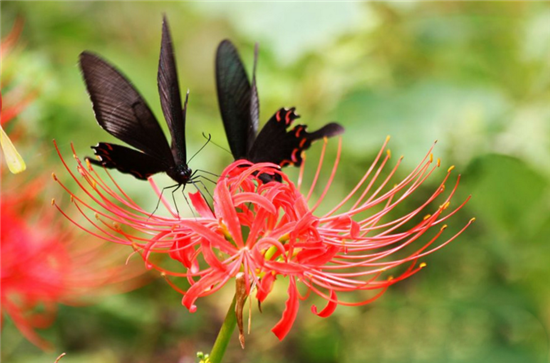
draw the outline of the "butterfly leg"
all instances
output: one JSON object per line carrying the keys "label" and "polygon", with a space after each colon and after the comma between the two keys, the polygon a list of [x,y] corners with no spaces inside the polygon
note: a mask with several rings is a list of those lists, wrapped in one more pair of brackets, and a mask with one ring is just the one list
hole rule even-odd
{"label": "butterfly leg", "polygon": [[[193,209],[190,204],[188,199],[185,194],[185,192],[186,184],[182,184],[179,186],[183,186],[182,190],[182,194],[186,203],[191,211],[195,219],[197,218],[197,217]],[[177,189],[172,192],[175,193],[175,192]]]}
{"label": "butterfly leg", "polygon": [[[162,189],[158,200],[155,208],[151,214],[149,215],[148,219],[152,217],[158,209],[160,205],[160,203],[162,199],[163,194],[166,189],[170,189],[175,187],[179,187],[179,184],[174,184],[176,185],[169,186]],[[175,205],[176,209],[177,211],[177,205]],[[178,214],[179,216],[179,211]]]}
{"label": "butterfly leg", "polygon": [[208,200],[205,195],[204,193],[199,186],[199,185],[203,187],[206,194],[210,197],[210,201],[214,199],[212,195],[209,191],[205,184],[201,180],[197,180],[197,178],[191,182],[194,185],[197,190],[201,195],[206,202]]}
{"label": "butterfly leg", "polygon": [[[179,218],[179,214],[180,216],[179,210],[177,206],[177,203],[175,199],[175,195],[176,191],[181,188],[183,184],[178,184],[174,190],[172,192],[172,197],[176,211]],[[182,193],[183,193],[185,189],[185,184],[183,187]],[[184,196],[185,198],[185,195]]]}

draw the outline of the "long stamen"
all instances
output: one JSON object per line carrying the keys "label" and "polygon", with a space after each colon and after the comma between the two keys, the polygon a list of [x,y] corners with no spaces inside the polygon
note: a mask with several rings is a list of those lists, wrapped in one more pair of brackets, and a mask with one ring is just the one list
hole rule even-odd
{"label": "long stamen", "polygon": [[[435,190],[417,206],[395,218],[387,218],[415,194],[440,165],[439,160],[434,164],[432,151],[435,144],[411,172],[397,183],[393,181],[402,162],[402,157],[385,173],[391,156],[388,136],[370,166],[351,191],[324,216],[316,217],[315,212],[324,200],[336,176],[342,149],[342,139],[339,139],[335,160],[320,196],[311,208],[307,205],[319,182],[327,145],[325,138],[313,179],[306,196],[299,193],[305,172],[305,157],[295,185],[277,166],[269,163],[252,164],[243,160],[234,162],[221,174],[213,194],[213,207],[206,206],[205,195],[193,195],[191,201],[201,216],[192,218],[179,218],[151,177],[149,182],[153,191],[170,213],[171,217],[149,215],[125,194],[108,172],[113,184],[104,182],[92,167],[87,168],[77,159],[77,169],[85,181],[80,183],[62,158],[65,167],[84,191],[84,197],[73,197],[74,204],[90,228],[70,219],[79,227],[101,239],[132,246],[145,262],[147,268],[159,271],[169,284],[184,296],[182,302],[192,313],[197,307],[193,304],[197,298],[215,293],[241,272],[247,296],[255,287],[262,302],[269,293],[277,275],[289,276],[292,282],[290,292],[299,281],[307,289],[305,293],[291,292],[296,300],[307,299],[311,292],[327,300],[329,305],[318,315],[329,316],[336,305],[354,306],[369,303],[380,297],[388,287],[413,275],[425,266],[419,259],[442,248],[454,240],[471,224],[471,220],[453,236],[444,238],[445,223],[463,207],[469,198],[452,209],[450,205],[459,184],[460,175],[449,192],[444,189],[450,177],[452,166]],[[376,294],[358,303],[341,300],[337,293],[368,290]],[[180,269],[169,269],[153,255],[167,253],[180,264]],[[400,266],[405,267],[396,277],[382,278],[385,272]],[[187,279],[189,289],[181,289],[171,280],[180,277]],[[264,182],[258,176],[263,174],[276,175],[280,182]],[[441,227],[427,238],[427,234],[437,225]],[[429,207],[437,200],[442,200],[437,208]],[[65,185],[57,181],[62,188],[73,195]],[[97,219],[93,220],[88,213],[96,213]],[[348,201],[352,206],[342,211]]]}

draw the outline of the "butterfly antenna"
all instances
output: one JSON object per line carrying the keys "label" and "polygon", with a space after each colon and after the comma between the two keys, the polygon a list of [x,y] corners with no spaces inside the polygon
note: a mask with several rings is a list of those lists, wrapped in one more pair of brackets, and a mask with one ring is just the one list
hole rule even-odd
{"label": "butterfly antenna", "polygon": [[259,47],[259,43],[255,43],[254,54],[253,70],[252,77],[252,82],[254,86],[255,84],[256,74],[256,70],[258,61]]}
{"label": "butterfly antenna", "polygon": [[206,136],[204,132],[202,134],[204,138],[209,140],[212,144],[216,146],[229,154],[231,154],[231,152],[227,149],[222,146],[211,140],[209,136]]}
{"label": "butterfly antenna", "polygon": [[211,141],[211,136],[209,133],[207,140],[200,149],[196,152],[195,153],[188,161],[187,164],[189,164],[194,157],[201,151],[202,151],[207,144]]}
{"label": "butterfly antenna", "polygon": [[190,91],[191,90],[187,89],[186,95],[184,103],[183,110],[184,118],[186,113],[188,102]]}

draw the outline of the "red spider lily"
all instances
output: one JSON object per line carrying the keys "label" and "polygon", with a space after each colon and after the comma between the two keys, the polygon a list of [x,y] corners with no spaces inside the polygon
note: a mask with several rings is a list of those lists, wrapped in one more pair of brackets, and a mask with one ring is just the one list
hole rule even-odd
{"label": "red spider lily", "polygon": [[51,209],[39,205],[39,195],[43,190],[44,180],[38,179],[23,185],[18,184],[16,193],[11,193],[16,177],[8,175],[3,178],[3,189],[1,201],[1,236],[0,297],[2,318],[7,315],[26,338],[34,344],[43,349],[50,349],[50,344],[39,336],[34,330],[48,327],[54,321],[57,304],[81,304],[85,299],[107,292],[108,288],[113,288],[118,292],[131,290],[142,284],[142,279],[134,279],[144,271],[133,266],[121,266],[125,255],[115,246],[100,244],[87,238],[79,244],[72,243],[77,237],[73,230],[67,230],[66,226]]}
{"label": "red spider lily", "polygon": [[[21,179],[11,175],[3,175],[0,170],[0,179],[2,179],[1,214],[0,317],[3,323],[4,314],[9,316],[15,325],[28,340],[45,350],[51,346],[34,331],[38,328],[45,328],[53,322],[58,303],[76,304],[82,302],[82,298],[102,292],[107,285],[121,291],[132,289],[142,283],[137,279],[127,282],[143,272],[132,267],[120,266],[120,260],[123,255],[112,246],[101,246],[87,238],[86,243],[72,244],[76,237],[73,231],[69,231],[58,220],[58,214],[50,210],[44,212],[39,196],[44,190],[44,179],[36,178],[31,182],[21,183]],[[21,87],[10,88],[6,84],[3,76],[2,91],[5,97],[0,96],[0,117],[1,125],[6,124],[19,114],[22,110],[34,97],[34,92],[28,93]],[[25,164],[0,126],[0,138],[10,170],[14,172],[23,171]],[[0,56],[3,61],[5,56],[15,44],[22,28],[22,21],[16,21],[13,30],[1,43]],[[125,285],[113,285],[124,281]]]}
{"label": "red spider lily", "polygon": [[144,272],[136,266],[126,266],[122,264],[125,255],[115,246],[100,244],[87,238],[76,245],[73,241],[77,238],[73,230],[67,230],[66,226],[52,210],[39,205],[39,195],[43,190],[44,180],[38,179],[22,186],[18,184],[17,193],[10,193],[16,176],[3,177],[3,191],[1,201],[1,257],[0,278],[1,288],[0,295],[2,319],[4,314],[8,315],[24,336],[34,344],[43,349],[50,349],[50,344],[41,338],[35,331],[49,326],[54,321],[57,304],[81,304],[84,300],[106,292],[112,287],[117,292],[128,291],[137,287],[143,283],[142,279],[136,278]]}
{"label": "red spider lily", "polygon": [[[115,184],[106,183],[90,165],[84,165],[76,156],[78,175],[73,173],[60,155],[64,164],[86,196],[79,197],[62,185],[70,194],[78,211],[92,225],[91,229],[72,219],[81,228],[105,240],[133,246],[143,257],[148,268],[158,269],[164,276],[185,277],[191,286],[185,291],[170,283],[183,294],[182,303],[192,312],[196,311],[195,301],[200,297],[212,294],[238,276],[245,279],[246,295],[254,288],[260,303],[269,295],[278,276],[288,276],[288,300],[282,318],[272,330],[279,339],[283,339],[289,331],[297,315],[299,300],[307,298],[297,290],[302,285],[329,302],[321,312],[313,305],[312,311],[322,317],[330,316],[338,305],[358,305],[370,303],[382,295],[388,287],[416,273],[426,265],[418,260],[450,243],[472,223],[473,218],[457,233],[439,242],[447,226],[443,223],[467,202],[465,201],[450,212],[449,207],[458,185],[459,177],[446,197],[442,196],[453,167],[449,168],[441,183],[426,201],[416,208],[396,219],[388,220],[388,215],[414,193],[420,186],[441,164],[433,161],[431,150],[416,168],[403,180],[394,185],[390,183],[400,164],[401,158],[385,177],[380,176],[390,157],[389,149],[385,154],[387,139],[372,165],[346,198],[324,215],[316,217],[315,212],[328,192],[335,176],[340,154],[340,145],[334,167],[319,199],[309,208],[309,203],[321,172],[326,143],[312,185],[307,193],[300,193],[305,162],[296,185],[276,165],[265,163],[252,165],[244,160],[236,161],[224,170],[215,188],[212,211],[200,193],[190,194],[190,199],[199,216],[193,218],[165,217],[150,214],[141,208]],[[165,252],[182,264],[182,271],[169,270],[154,262],[152,255]],[[363,290],[374,291],[374,295],[358,302],[349,302],[338,299],[343,293]],[[257,175],[278,174],[282,182],[263,183]],[[394,277],[381,277],[385,271],[406,264],[406,269]],[[170,209],[153,180],[148,180],[165,205]],[[95,220],[89,216],[88,210],[95,214]],[[431,206],[437,199],[439,206]]]}
{"label": "red spider lily", "polygon": [[[57,243],[58,236],[49,233],[46,229],[28,226],[25,219],[13,212],[11,208],[5,207],[4,197],[2,201],[1,238],[1,246],[2,250],[0,276],[2,287],[0,295],[2,304],[2,314],[10,316],[16,326],[29,341],[43,349],[49,348],[49,344],[38,336],[34,330],[36,328],[44,328],[50,325],[53,320],[56,304],[61,298],[64,292],[64,277],[68,275],[64,263],[67,258],[67,252],[61,244]],[[44,313],[34,313],[35,308],[43,304]]]}

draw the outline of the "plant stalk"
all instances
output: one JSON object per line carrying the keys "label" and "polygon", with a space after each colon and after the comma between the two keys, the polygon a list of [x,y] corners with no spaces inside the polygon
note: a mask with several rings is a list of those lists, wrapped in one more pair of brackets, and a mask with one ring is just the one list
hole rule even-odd
{"label": "plant stalk", "polygon": [[230,339],[237,324],[237,320],[235,312],[236,297],[234,297],[232,302],[228,310],[213,347],[208,360],[209,363],[221,363],[227,347],[229,343]]}

